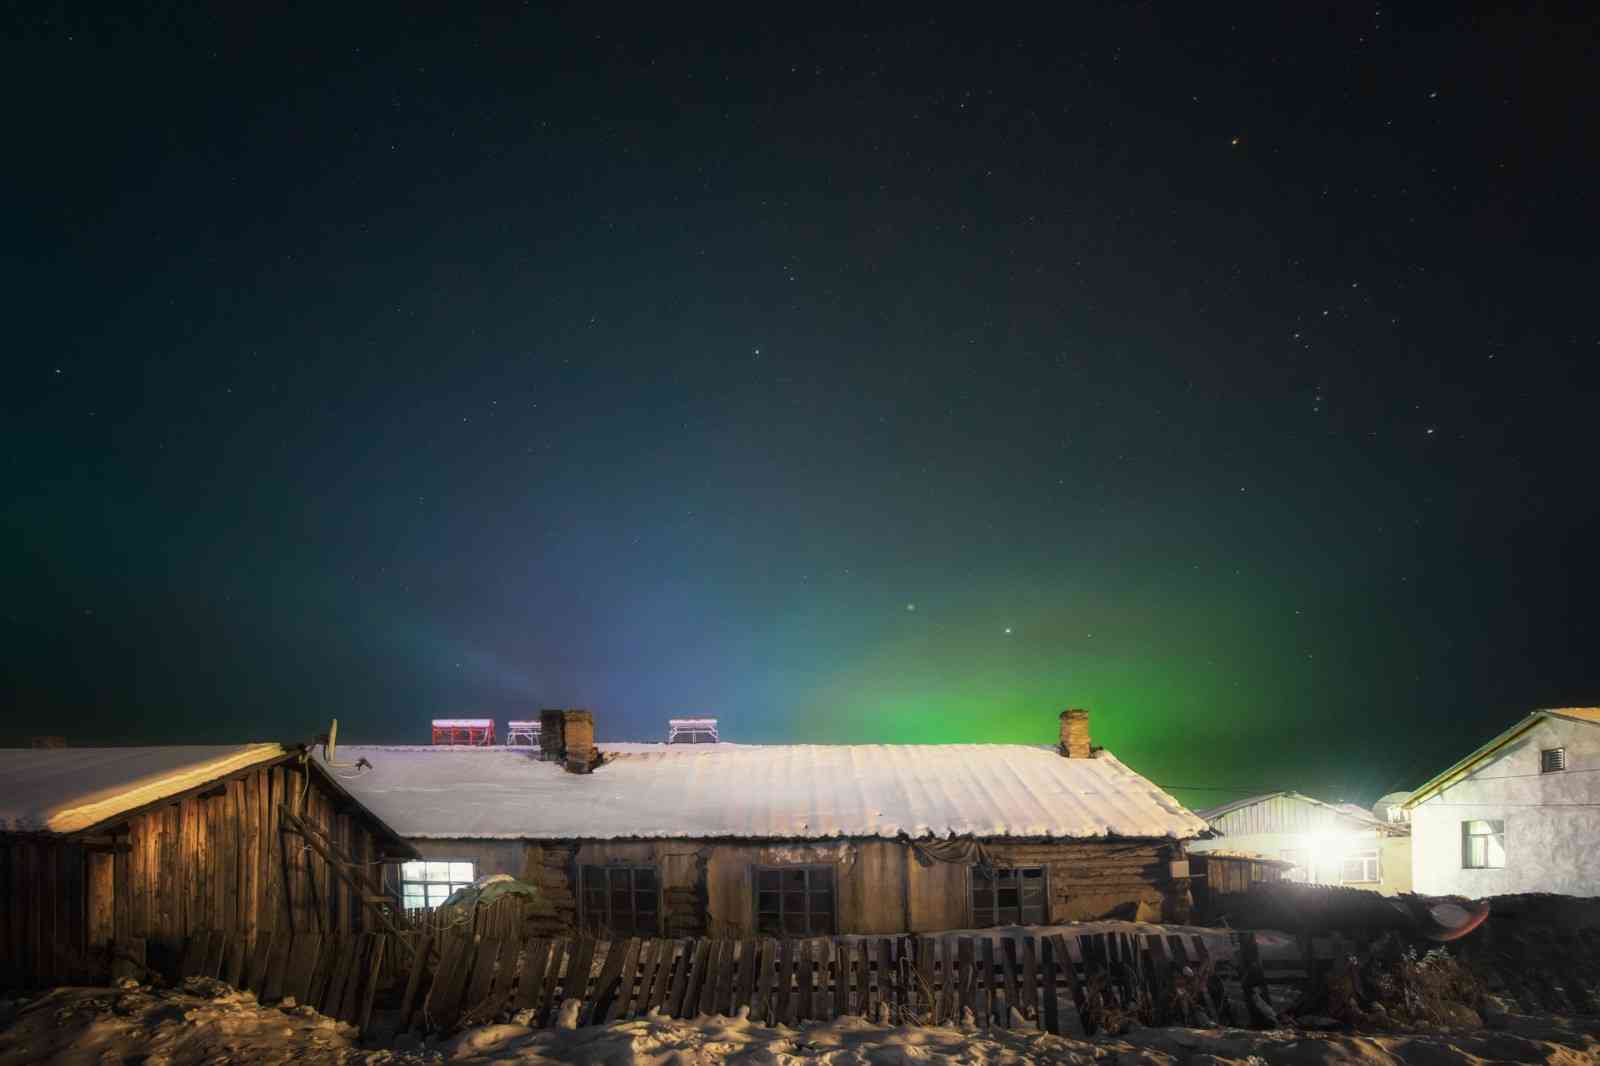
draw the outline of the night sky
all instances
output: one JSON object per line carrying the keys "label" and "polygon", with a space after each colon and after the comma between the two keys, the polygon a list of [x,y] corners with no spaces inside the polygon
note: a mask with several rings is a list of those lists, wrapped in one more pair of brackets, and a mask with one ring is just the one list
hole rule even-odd
{"label": "night sky", "polygon": [[1423,780],[1532,707],[1600,701],[1596,168],[1584,147],[1596,121],[1597,33],[1581,8],[1418,16],[1379,5],[1072,5],[1072,18],[1036,23],[990,10],[846,24],[800,6],[790,22],[588,6],[487,15],[330,6],[263,21],[230,4],[106,18],[71,5],[4,16],[0,86],[8,99],[0,260],[6,301],[0,530],[3,744],[54,732],[76,744],[308,739],[335,717],[350,742],[425,742],[428,718],[591,707],[601,740],[658,738],[669,715],[717,714],[730,740],[1051,742],[1060,708],[1090,707],[1095,739],[1197,807],[1266,787],[1362,801]]}

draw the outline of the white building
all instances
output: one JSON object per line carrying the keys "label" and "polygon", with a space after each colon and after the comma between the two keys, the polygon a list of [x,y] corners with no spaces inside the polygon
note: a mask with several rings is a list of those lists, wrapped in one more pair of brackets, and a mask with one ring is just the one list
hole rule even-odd
{"label": "white building", "polygon": [[1191,843],[1188,850],[1195,853],[1244,851],[1292,863],[1283,880],[1351,886],[1391,894],[1411,889],[1410,828],[1400,819],[1389,819],[1352,804],[1332,804],[1288,790],[1251,797],[1198,812],[1220,837]]}
{"label": "white building", "polygon": [[1478,898],[1506,893],[1545,892],[1584,896],[1600,896],[1600,708],[1538,709],[1421,787],[1405,801],[1412,820],[1415,887],[1421,893]]}

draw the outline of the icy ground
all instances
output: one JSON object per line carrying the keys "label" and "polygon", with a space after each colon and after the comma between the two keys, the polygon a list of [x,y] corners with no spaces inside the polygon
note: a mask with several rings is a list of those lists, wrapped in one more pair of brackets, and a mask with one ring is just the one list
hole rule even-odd
{"label": "icy ground", "polygon": [[1470,1066],[1491,1062],[1545,1063],[1554,1066],[1600,1063],[1600,1020],[1491,1014],[1495,1028],[1395,1034],[1317,1034],[1299,1031],[1136,1029],[1126,1035],[1092,1040],[1058,1037],[1028,1029],[986,1035],[954,1028],[890,1028],[851,1018],[794,1030],[720,1017],[681,1021],[655,1017],[584,1029],[532,1030],[508,1023],[481,1027],[432,1045],[405,1036],[391,1047],[361,1046],[351,1029],[299,1006],[261,1007],[252,996],[200,978],[178,992],[137,987],[59,989],[35,1000],[0,1004],[0,1066],[42,1062],[70,1064],[142,1063],[148,1066],[225,1063],[391,1064],[454,1063],[575,1063],[587,1066],[808,1066],[908,1066],[913,1063],[1009,1066],[1037,1063],[1102,1063],[1106,1066],[1259,1066],[1263,1063]]}

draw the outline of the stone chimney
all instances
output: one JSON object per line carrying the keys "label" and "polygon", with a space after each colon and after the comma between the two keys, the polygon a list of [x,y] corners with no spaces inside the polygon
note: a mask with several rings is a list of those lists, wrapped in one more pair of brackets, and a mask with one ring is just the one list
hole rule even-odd
{"label": "stone chimney", "polygon": [[1066,758],[1090,758],[1092,753],[1089,729],[1089,712],[1085,709],[1068,709],[1060,713],[1059,753]]}
{"label": "stone chimney", "polygon": [[565,769],[574,773],[590,773],[599,762],[595,743],[593,717],[588,710],[546,710],[541,711],[540,760],[562,763]]}

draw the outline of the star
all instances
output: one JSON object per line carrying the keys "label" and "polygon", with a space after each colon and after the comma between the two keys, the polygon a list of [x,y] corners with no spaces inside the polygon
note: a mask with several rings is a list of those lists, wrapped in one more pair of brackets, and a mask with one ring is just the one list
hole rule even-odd
{"label": "star", "polygon": [[916,607],[915,603],[907,603],[905,606],[905,610],[908,612],[916,612]]}
{"label": "star", "polygon": [[1012,627],[1008,626],[1004,628],[1004,632],[1007,636],[1013,633]]}

